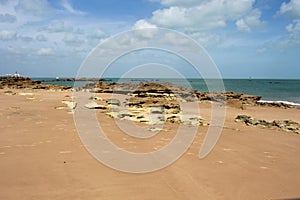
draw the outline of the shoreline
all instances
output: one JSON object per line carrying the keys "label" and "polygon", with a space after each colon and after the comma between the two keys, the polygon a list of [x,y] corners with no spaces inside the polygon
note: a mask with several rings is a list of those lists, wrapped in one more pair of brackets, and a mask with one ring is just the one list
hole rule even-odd
{"label": "shoreline", "polygon": [[[225,91],[232,91],[235,93],[251,94],[252,95],[261,96],[263,100],[270,101],[284,101],[297,104],[300,104],[300,94],[297,90],[297,87],[300,83],[300,79],[250,79],[252,80],[246,79],[223,79],[225,86]],[[121,79],[121,82],[132,82],[137,83],[145,81],[146,82],[157,82],[162,83],[171,82],[178,85],[182,84],[182,79],[157,79],[153,78],[139,79],[125,78],[127,79]],[[203,79],[188,79],[190,86],[199,91],[207,92],[207,88]],[[281,87],[291,83],[293,83],[292,88],[293,86],[296,93],[286,93],[291,88],[283,88]],[[105,77],[106,83],[110,83],[120,81],[116,78],[112,78],[106,79]],[[59,85],[63,85],[65,83],[69,86],[73,86],[70,84],[73,82],[57,82]],[[244,88],[240,87],[236,87],[236,85],[245,85]],[[285,91],[285,95],[277,92],[278,91]],[[82,86],[84,84],[79,81],[78,86]],[[258,88],[255,92],[251,87]],[[49,82],[51,84],[56,82]],[[261,92],[260,90],[264,91],[266,92]],[[255,84],[252,86],[253,82]]]}
{"label": "shoreline", "polygon": [[[3,88],[11,89],[12,88],[26,88],[39,89],[68,90],[89,89],[93,86],[96,93],[100,91],[106,93],[106,92],[111,93],[122,93],[126,94],[131,92],[141,84],[148,83],[156,83],[162,86],[169,86],[175,88],[175,90],[188,90],[193,93],[201,100],[212,100],[212,96],[216,96],[220,94],[228,100],[232,98],[235,99],[243,99],[242,95],[250,99],[250,103],[259,105],[264,106],[287,107],[293,107],[300,108],[300,103],[290,101],[282,100],[264,100],[261,96],[257,95],[252,95],[245,93],[237,93],[229,91],[209,92],[202,92],[191,88],[187,88],[168,82],[153,82],[142,79],[136,79],[133,83],[132,81],[124,82],[114,82],[111,80],[106,79],[86,78],[67,78],[60,80],[52,80],[48,81],[44,80],[33,80],[29,78],[20,77],[16,78],[9,77],[4,79],[0,79],[0,89]],[[53,84],[56,82],[72,82],[76,83],[76,81],[82,82],[82,81],[87,83],[80,85],[76,88],[68,85],[60,84]],[[115,85],[119,85],[122,87],[119,89],[114,89]],[[129,86],[132,89],[125,88]],[[100,87],[105,86],[104,89]],[[50,82],[46,84],[44,82]],[[95,87],[100,86],[97,88]]]}
{"label": "shoreline", "polygon": [[293,106],[300,107],[300,103],[291,102],[287,101],[283,101],[279,100],[277,101],[263,100],[264,99],[260,100],[257,102],[261,103],[265,104],[263,103],[272,104],[270,105],[275,104],[284,104]]}

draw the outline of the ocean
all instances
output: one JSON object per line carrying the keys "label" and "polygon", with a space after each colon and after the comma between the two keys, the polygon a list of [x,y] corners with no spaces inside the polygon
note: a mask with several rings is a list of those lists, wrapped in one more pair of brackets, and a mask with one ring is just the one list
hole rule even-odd
{"label": "ocean", "polygon": [[[262,101],[277,101],[292,104],[300,105],[300,79],[293,80],[291,79],[223,79],[224,86],[226,91],[231,91],[237,93],[241,93],[260,96],[262,97]],[[190,87],[199,91],[208,91],[205,80],[201,79],[153,79],[149,78],[141,79],[132,79],[128,78],[124,79],[111,78],[107,78],[105,82],[128,82],[130,81],[135,82],[146,81],[165,82],[169,82],[181,86],[188,86],[186,83],[190,84]],[[32,78],[32,80],[44,80],[44,83],[61,85],[74,86],[74,82],[70,81],[50,81],[51,80],[55,80],[55,78]],[[76,81],[76,88],[84,85],[89,81]],[[209,79],[210,85],[216,83],[220,80]],[[218,91],[220,87],[216,87],[213,91]],[[50,82],[47,82],[48,79]]]}

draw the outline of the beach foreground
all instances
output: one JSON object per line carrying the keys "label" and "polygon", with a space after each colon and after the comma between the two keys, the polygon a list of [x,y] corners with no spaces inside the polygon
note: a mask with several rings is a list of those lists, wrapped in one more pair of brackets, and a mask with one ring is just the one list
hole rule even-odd
{"label": "beach foreground", "polygon": [[[141,174],[132,174],[120,172],[107,167],[90,155],[81,142],[76,130],[71,109],[61,101],[72,101],[72,90],[60,91],[24,89],[11,89],[12,93],[5,93],[5,89],[0,89],[0,169],[1,173],[0,186],[0,199],[100,199],[104,200],[121,199],[215,199],[279,199],[300,197],[299,187],[300,183],[300,135],[295,133],[283,131],[279,129],[248,126],[234,120],[237,115],[246,115],[267,121],[280,120],[290,120],[300,123],[300,114],[299,109],[267,106],[253,106],[249,105],[242,108],[234,103],[226,106],[226,118],[222,134],[217,144],[209,155],[203,159],[198,159],[198,153],[205,136],[208,126],[200,126],[192,145],[181,158],[171,165],[156,172]],[[117,145],[123,149],[134,152],[145,152],[157,150],[169,142],[176,133],[177,124],[167,123],[162,131],[152,138],[147,140],[139,140],[124,134],[117,126],[114,119],[102,112],[97,112],[97,116],[108,137]],[[209,123],[211,102],[199,102],[203,121]],[[98,93],[99,98],[106,98],[109,94]]]}

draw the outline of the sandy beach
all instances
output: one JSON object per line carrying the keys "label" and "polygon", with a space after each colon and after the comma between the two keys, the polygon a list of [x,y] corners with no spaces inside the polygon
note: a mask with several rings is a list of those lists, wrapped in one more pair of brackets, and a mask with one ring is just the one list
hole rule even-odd
{"label": "sandy beach", "polygon": [[[300,113],[298,108],[281,108],[261,106],[248,106],[243,110],[235,106],[226,106],[226,119],[222,134],[217,144],[209,155],[203,159],[198,159],[198,153],[208,127],[200,125],[193,143],[183,156],[170,166],[155,172],[142,174],[133,174],[120,172],[105,166],[88,153],[78,136],[71,111],[62,101],[70,101],[73,93],[69,91],[56,92],[48,90],[14,89],[15,95],[8,95],[3,88],[0,92],[0,138],[0,169],[1,173],[0,186],[0,199],[105,199],[109,200],[118,199],[243,199],[279,199],[300,197],[299,189],[300,179],[300,142],[298,134],[283,131],[275,129],[253,127],[234,121],[235,117],[242,114],[251,116],[259,119],[272,120],[288,119],[300,123]],[[163,126],[166,131],[162,131],[154,137],[148,140],[139,140],[124,134],[116,125],[114,119],[97,110],[98,119],[110,139],[121,148],[134,152],[143,152],[152,151],[165,145],[175,134],[177,125],[168,123]],[[210,102],[200,102],[201,116],[207,120],[210,116]],[[98,94],[103,97],[108,94]]]}
{"label": "sandy beach", "polygon": [[97,0],[0,0],[0,200],[300,200],[300,0]]}

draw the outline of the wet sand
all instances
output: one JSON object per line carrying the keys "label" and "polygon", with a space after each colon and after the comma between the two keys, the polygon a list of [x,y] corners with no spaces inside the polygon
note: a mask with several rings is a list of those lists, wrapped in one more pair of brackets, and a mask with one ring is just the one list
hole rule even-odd
{"label": "wet sand", "polygon": [[[300,135],[286,132],[275,129],[264,129],[235,122],[234,118],[240,114],[244,114],[271,121],[277,119],[289,119],[300,123],[300,114],[299,109],[288,109],[269,107],[248,106],[243,110],[234,106],[228,106],[225,125],[218,143],[210,154],[201,161],[197,156],[208,127],[200,126],[192,145],[181,158],[171,165],[159,171],[143,174],[130,174],[117,171],[107,167],[99,162],[89,154],[79,139],[70,110],[60,101],[65,100],[71,100],[72,92],[57,92],[42,90],[24,90],[15,90],[16,95],[5,95],[4,90],[0,90],[0,170],[1,174],[0,183],[0,199],[99,199],[103,200],[136,199],[181,199],[261,199],[300,198],[299,186],[300,182]],[[144,152],[156,150],[160,148],[170,141],[176,132],[178,125],[168,124],[163,128],[169,131],[162,131],[154,137],[148,140],[138,140],[124,134],[116,125],[114,120],[103,113],[97,111],[98,119],[110,139],[121,148],[134,152]],[[201,115],[206,120],[210,118],[210,103],[200,103]],[[18,94],[22,92],[34,94]]]}

